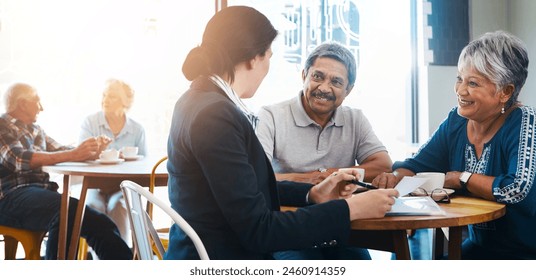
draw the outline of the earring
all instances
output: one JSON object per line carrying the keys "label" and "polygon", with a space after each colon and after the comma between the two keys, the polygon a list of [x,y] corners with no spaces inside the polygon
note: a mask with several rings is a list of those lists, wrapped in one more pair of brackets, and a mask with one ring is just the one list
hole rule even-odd
{"label": "earring", "polygon": [[501,109],[501,114],[504,114],[505,113],[505,109],[503,106]]}

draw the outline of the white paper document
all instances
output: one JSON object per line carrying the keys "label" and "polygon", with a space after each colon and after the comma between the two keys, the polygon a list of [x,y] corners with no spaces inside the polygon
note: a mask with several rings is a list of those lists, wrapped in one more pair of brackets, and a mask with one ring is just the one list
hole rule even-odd
{"label": "white paper document", "polygon": [[395,187],[399,192],[399,197],[395,199],[395,203],[387,214],[387,216],[402,215],[445,215],[444,211],[439,206],[430,196],[407,197],[405,196],[415,191],[426,182],[427,178],[411,177],[407,176],[402,178],[402,179]]}
{"label": "white paper document", "polygon": [[403,215],[407,216],[416,215],[414,216],[431,215],[445,215],[445,213],[433,199],[429,196],[421,196],[417,197],[400,197],[395,199],[395,203],[390,211],[385,215],[390,216],[399,216]]}
{"label": "white paper document", "polygon": [[399,192],[399,196],[402,197],[407,195],[414,191],[425,183],[428,179],[429,178],[424,178],[405,176],[399,182],[394,188],[398,190]]}

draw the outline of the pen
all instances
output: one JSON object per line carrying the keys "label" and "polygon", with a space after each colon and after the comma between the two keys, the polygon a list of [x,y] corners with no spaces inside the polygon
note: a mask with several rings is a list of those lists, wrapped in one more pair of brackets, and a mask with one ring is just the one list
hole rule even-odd
{"label": "pen", "polygon": [[[355,184],[359,186],[364,187],[370,190],[373,190],[378,188],[374,186],[373,185],[356,180],[350,180],[352,181],[348,181],[348,183]],[[358,190],[357,192],[359,192]]]}

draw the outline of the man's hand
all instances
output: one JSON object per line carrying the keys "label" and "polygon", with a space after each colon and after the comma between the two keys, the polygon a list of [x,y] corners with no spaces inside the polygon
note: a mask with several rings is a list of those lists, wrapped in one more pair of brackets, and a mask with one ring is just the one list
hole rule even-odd
{"label": "man's hand", "polygon": [[97,137],[93,137],[95,138],[89,138],[82,142],[79,146],[72,150],[71,151],[71,157],[70,161],[81,161],[92,160],[97,159],[100,153],[100,147],[99,142]]}
{"label": "man's hand", "polygon": [[373,185],[379,188],[394,188],[399,181],[399,177],[398,179],[393,173],[383,173],[379,175],[372,181],[372,185]]}
{"label": "man's hand", "polygon": [[111,138],[105,137],[95,137],[89,138],[84,141],[78,146],[72,150],[68,150],[53,152],[35,152],[32,156],[30,163],[30,168],[35,168],[40,167],[46,165],[51,165],[63,162],[76,161],[80,161],[93,160],[97,159],[101,151],[106,148],[111,141]]}
{"label": "man's hand", "polygon": [[404,168],[400,168],[390,173],[385,172],[375,177],[373,181],[372,180],[372,185],[373,185],[379,188],[394,188],[403,177],[408,176],[413,176],[416,174],[412,171]]}

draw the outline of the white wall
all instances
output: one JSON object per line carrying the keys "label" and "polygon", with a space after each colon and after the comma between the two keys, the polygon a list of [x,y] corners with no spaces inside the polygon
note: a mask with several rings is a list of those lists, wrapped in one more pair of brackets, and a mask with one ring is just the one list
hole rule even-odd
{"label": "white wall", "polygon": [[536,17],[533,12],[536,12],[536,1],[532,0],[508,0],[508,22],[510,29],[510,31],[522,39],[527,45],[529,56],[529,72],[527,80],[520,94],[520,100],[527,105],[536,106],[536,29]]}
{"label": "white wall", "polygon": [[470,39],[475,38],[486,32],[498,30],[508,30],[508,26],[507,22],[508,16],[508,9],[507,0],[471,0],[469,3]]}
{"label": "white wall", "polygon": [[[453,66],[444,66],[430,65],[426,67],[426,72],[428,77],[427,82],[428,99],[425,101],[421,99],[418,103],[428,105],[427,116],[428,114],[428,124],[422,124],[419,135],[420,142],[426,141],[429,137],[437,128],[442,121],[446,118],[448,113],[456,104],[456,98],[454,90],[454,84],[456,80],[457,72],[457,68]],[[426,116],[421,116],[421,121]],[[422,113],[427,113],[424,109]]]}
{"label": "white wall", "polygon": [[[475,38],[486,32],[498,30],[504,30],[512,33],[519,37],[526,43],[529,54],[529,75],[520,95],[520,99],[524,104],[536,106],[536,60],[536,30],[536,18],[533,13],[536,9],[536,1],[532,0],[471,0],[469,3],[470,39]],[[424,73],[421,79],[428,81],[420,88],[421,92],[428,95],[420,99],[420,120],[429,120],[420,122],[420,141],[424,142],[434,132],[451,108],[457,104],[453,90],[457,70],[455,66],[437,66],[429,65],[420,73]]]}

